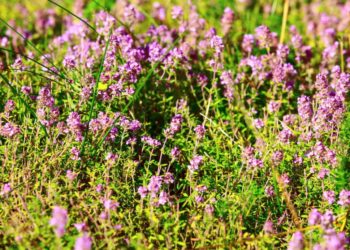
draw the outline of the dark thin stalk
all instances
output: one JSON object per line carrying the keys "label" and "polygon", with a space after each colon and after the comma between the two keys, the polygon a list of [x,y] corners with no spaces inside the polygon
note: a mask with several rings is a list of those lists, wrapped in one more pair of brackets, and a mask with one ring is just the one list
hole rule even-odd
{"label": "dark thin stalk", "polygon": [[39,76],[48,80],[55,82],[59,84],[62,84],[56,80],[53,79],[37,72],[35,71],[26,70],[14,69],[10,69],[13,71],[17,71],[30,73],[36,76]]}
{"label": "dark thin stalk", "polygon": [[81,21],[91,29],[95,32],[98,33],[95,28],[82,18],[78,16],[66,8],[55,2],[51,0],[47,0],[51,3],[57,6],[67,12],[71,15],[75,17]]}
{"label": "dark thin stalk", "polygon": [[[16,88],[13,87],[7,78],[7,77],[2,74],[0,74],[0,76],[4,81],[10,88],[14,95],[18,97],[19,99],[25,106],[29,111],[35,118],[37,121],[37,116],[35,112],[29,105],[21,96],[16,89]],[[39,121],[39,123],[41,127],[44,131],[46,136],[48,136],[47,130],[46,130],[45,126],[43,126]]]}
{"label": "dark thin stalk", "polygon": [[6,26],[12,30],[22,38],[26,44],[28,44],[36,51],[48,61],[54,68],[58,69],[54,63],[46,57],[46,55],[40,50],[30,41],[27,39],[13,27],[4,20],[1,18],[0,17],[0,21],[6,25]]}
{"label": "dark thin stalk", "polygon": [[61,75],[57,73],[43,64],[25,55],[17,53],[15,51],[8,49],[0,47],[0,51],[1,50],[14,54],[17,54],[27,59],[28,60],[32,61],[37,64],[46,69],[55,75],[61,78],[62,79],[67,80],[67,78],[63,75]]}

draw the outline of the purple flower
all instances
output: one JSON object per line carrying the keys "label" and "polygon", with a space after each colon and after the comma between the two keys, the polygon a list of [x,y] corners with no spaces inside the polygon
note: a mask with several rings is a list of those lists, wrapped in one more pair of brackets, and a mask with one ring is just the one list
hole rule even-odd
{"label": "purple flower", "polygon": [[5,196],[6,195],[12,191],[11,185],[8,183],[7,183],[3,185],[2,190],[0,193],[1,196]]}
{"label": "purple flower", "polygon": [[96,133],[96,132],[102,129],[102,127],[100,121],[97,119],[91,119],[89,123],[89,128],[95,135]]}
{"label": "purple flower", "polygon": [[[112,123],[113,121],[110,117],[109,118],[107,114],[103,112],[99,112],[98,116],[98,120],[100,124],[101,124],[103,129],[107,129]],[[130,123],[129,124],[130,126]]]}
{"label": "purple flower", "polygon": [[66,122],[58,122],[56,126],[58,130],[60,135],[67,134],[69,131],[65,123]]}
{"label": "purple flower", "polygon": [[158,43],[157,42],[153,42],[148,45],[148,50],[149,56],[148,60],[151,62],[155,62],[160,61],[160,60],[165,53],[166,52],[164,48]]}
{"label": "purple flower", "polygon": [[6,137],[11,138],[20,133],[20,130],[18,126],[13,124],[9,122],[7,122],[3,127],[1,123],[0,124],[0,135]]}
{"label": "purple flower", "polygon": [[180,19],[178,18],[182,17],[183,13],[183,11],[181,7],[179,6],[175,6],[172,8],[171,15],[173,19]]}
{"label": "purple flower", "polygon": [[267,197],[271,197],[275,195],[275,194],[274,190],[272,186],[267,186],[265,189],[265,193]]}
{"label": "purple flower", "polygon": [[199,85],[203,88],[206,86],[207,86],[209,78],[208,80],[208,78],[205,74],[201,73],[200,72],[197,76],[197,80]]}
{"label": "purple flower", "polygon": [[190,159],[190,165],[188,167],[191,172],[195,172],[194,171],[199,169],[199,167],[203,162],[203,156],[202,156],[197,155],[193,157],[191,161]]}
{"label": "purple flower", "polygon": [[200,185],[198,186],[194,189],[198,192],[205,193],[203,192],[207,191],[207,186],[203,185]]}
{"label": "purple flower", "polygon": [[127,145],[131,145],[132,146],[136,144],[137,140],[137,138],[135,137],[130,137],[126,142]]}
{"label": "purple flower", "polygon": [[25,65],[24,65],[21,57],[19,55],[15,60],[13,64],[12,65],[13,68],[18,70],[21,71],[25,70],[26,69]]}
{"label": "purple flower", "polygon": [[[314,133],[313,135],[312,131],[308,131],[310,132],[305,132],[300,134],[299,139],[300,141],[309,142],[314,138]],[[303,120],[302,122],[304,122]]]}
{"label": "purple flower", "polygon": [[255,30],[255,37],[257,41],[260,48],[269,48],[271,45],[272,47],[273,40],[273,36],[269,28],[263,25],[258,27]]}
{"label": "purple flower", "polygon": [[326,90],[329,86],[328,78],[326,74],[324,73],[318,73],[316,77],[315,86],[318,91]]}
{"label": "purple flower", "polygon": [[324,248],[319,244],[315,244],[312,249],[313,250],[324,250]]}
{"label": "purple flower", "polygon": [[206,213],[210,216],[212,216],[214,211],[214,207],[210,204],[208,204],[206,205],[204,211],[205,209],[205,213]]}
{"label": "purple flower", "polygon": [[228,7],[226,7],[224,11],[224,13],[222,17],[221,22],[223,33],[225,36],[231,30],[232,26],[235,16],[234,12]]}
{"label": "purple flower", "polygon": [[117,159],[118,159],[118,155],[110,152],[108,154],[107,152],[106,160],[108,163],[113,164],[114,164]]}
{"label": "purple flower", "polygon": [[328,210],[322,215],[321,220],[321,224],[324,229],[328,229],[332,228],[334,220],[334,217],[332,211]]}
{"label": "purple flower", "polygon": [[303,158],[297,155],[294,155],[293,160],[293,164],[296,164],[294,165],[299,166],[303,164]]}
{"label": "purple flower", "polygon": [[72,157],[70,157],[74,160],[80,160],[80,151],[77,147],[73,147],[71,150]]}
{"label": "purple flower", "polygon": [[7,37],[3,37],[1,38],[0,39],[0,46],[5,47],[7,47],[9,41]]}
{"label": "purple flower", "polygon": [[160,20],[160,21],[164,21],[166,17],[166,13],[165,9],[160,3],[156,2],[154,3],[153,4],[153,12],[152,14],[154,18]]}
{"label": "purple flower", "polygon": [[204,126],[203,125],[199,125],[195,127],[194,130],[198,139],[202,139],[204,137],[206,130]]}
{"label": "purple flower", "polygon": [[83,223],[75,223],[74,226],[79,232],[83,232],[87,230],[87,226],[85,222],[81,222]]}
{"label": "purple flower", "polygon": [[293,133],[288,129],[284,129],[281,131],[280,132],[278,136],[279,141],[283,143],[289,143],[294,137]]}
{"label": "purple flower", "polygon": [[317,141],[310,152],[309,151],[308,156],[316,158],[316,159],[321,161],[326,152],[327,148],[326,147],[321,141]]}
{"label": "purple flower", "polygon": [[102,193],[103,185],[102,184],[98,184],[96,187],[96,192],[100,193],[101,191]]}
{"label": "purple flower", "polygon": [[199,195],[195,197],[195,202],[198,204],[204,202],[204,198],[201,196]]}
{"label": "purple flower", "polygon": [[32,88],[29,86],[22,86],[21,91],[23,93],[26,95],[30,95],[32,91]]}
{"label": "purple flower", "polygon": [[268,105],[268,109],[270,113],[276,113],[279,109],[281,106],[281,104],[275,101],[270,101]]}
{"label": "purple flower", "polygon": [[129,127],[130,122],[125,116],[121,116],[123,117],[120,117],[119,125],[125,129],[128,129]]}
{"label": "purple flower", "polygon": [[138,192],[142,199],[146,197],[148,193],[148,191],[147,187],[141,186],[138,188]]}
{"label": "purple flower", "polygon": [[301,117],[303,122],[305,121],[309,121],[312,118],[313,112],[311,101],[311,98],[307,96],[304,95],[298,98],[298,113],[300,117]]}
{"label": "purple flower", "polygon": [[77,176],[78,174],[70,170],[67,170],[66,175],[66,176],[69,181],[73,181]]}
{"label": "purple flower", "polygon": [[302,38],[300,34],[298,32],[295,26],[293,24],[290,28],[290,31],[292,35],[291,42],[293,47],[298,51],[298,49],[300,49],[303,44]]}
{"label": "purple flower", "polygon": [[264,67],[263,63],[262,58],[254,56],[249,56],[249,57],[242,60],[240,64],[241,67],[247,66],[251,68],[252,72],[252,76],[259,79],[260,80],[266,80],[266,78],[268,78],[270,74],[269,73],[264,71]]}
{"label": "purple flower", "polygon": [[170,125],[170,129],[169,127],[166,131],[167,134],[172,135],[173,135],[179,131],[180,131],[182,122],[183,120],[182,115],[179,114],[175,115],[172,119]]}
{"label": "purple flower", "polygon": [[161,187],[162,183],[162,177],[158,176],[152,176],[148,185],[147,188],[152,194],[153,195],[159,191]]}
{"label": "purple flower", "polygon": [[205,20],[201,18],[196,10],[196,7],[193,5],[191,5],[188,21],[188,23],[187,27],[193,36],[197,37],[200,32],[204,29],[205,21]]}
{"label": "purple flower", "polygon": [[298,231],[294,233],[290,241],[288,246],[288,250],[303,250],[304,248],[304,238],[302,233]]}
{"label": "purple flower", "polygon": [[324,59],[322,59],[324,63],[329,64],[335,63],[336,60],[339,53],[338,52],[339,42],[333,42],[335,43],[328,46],[323,50],[322,57]]}
{"label": "purple flower", "polygon": [[254,158],[250,158],[249,160],[248,158],[248,163],[249,167],[256,168],[256,167],[261,168],[265,167],[264,166],[263,161],[260,159]]}
{"label": "purple flower", "polygon": [[221,83],[223,85],[231,85],[233,84],[233,80],[232,73],[229,71],[223,71],[220,77]]}
{"label": "purple flower", "polygon": [[161,145],[161,143],[159,141],[148,136],[143,136],[141,139],[141,141],[146,143],[147,144],[152,147],[157,147]]}
{"label": "purple flower", "polygon": [[331,78],[334,80],[339,79],[342,72],[341,71],[341,67],[338,65],[336,65],[332,67],[331,72]]}
{"label": "purple flower", "polygon": [[99,215],[100,219],[104,220],[108,219],[109,215],[110,214],[106,211],[102,211],[104,212],[101,212],[100,217]]}
{"label": "purple flower", "polygon": [[104,208],[105,206],[106,211],[115,210],[118,206],[119,208],[119,202],[112,200],[108,199],[104,199],[103,202]]}
{"label": "purple flower", "polygon": [[174,147],[171,151],[171,157],[174,159],[176,159],[180,156],[181,152],[179,148],[178,147]]}
{"label": "purple flower", "polygon": [[46,9],[44,10],[40,10],[35,12],[36,16],[35,23],[35,29],[37,30],[41,33],[45,32],[48,28],[54,27],[56,23],[56,14],[54,10],[52,9]]}
{"label": "purple flower", "polygon": [[338,204],[342,206],[349,206],[350,204],[350,190],[342,190],[339,195],[339,199]]}
{"label": "purple flower", "polygon": [[289,47],[285,45],[281,44],[279,44],[276,52],[277,56],[283,59],[284,60],[286,59],[289,54]]}
{"label": "purple flower", "polygon": [[330,250],[344,250],[346,249],[346,245],[348,245],[348,241],[349,242],[345,234],[345,232],[337,233],[335,231],[331,231],[333,232],[324,235],[325,243],[325,249]]}
{"label": "purple flower", "polygon": [[271,159],[274,165],[279,165],[282,161],[284,157],[283,151],[278,150],[274,152],[273,151],[272,157]]}
{"label": "purple flower", "polygon": [[241,44],[243,51],[244,51],[248,53],[251,53],[252,52],[255,41],[254,35],[250,34],[245,34],[243,37],[242,46]]}
{"label": "purple flower", "polygon": [[293,79],[297,72],[296,71],[292,65],[288,63],[284,64],[279,64],[274,67],[272,71],[272,80],[276,83],[285,83],[285,84],[293,86]]}
{"label": "purple flower", "polygon": [[170,184],[174,182],[174,177],[172,173],[168,172],[166,172],[163,177],[163,180],[165,184]]}
{"label": "purple flower", "polygon": [[245,160],[249,160],[249,159],[254,157],[255,151],[254,147],[250,146],[246,147],[245,147],[242,153],[242,155]]}
{"label": "purple flower", "polygon": [[113,27],[116,21],[115,18],[106,12],[104,11],[99,11],[95,16],[96,28],[98,33],[105,36],[108,36],[109,32]]}
{"label": "purple flower", "polygon": [[144,18],[143,14],[138,11],[133,5],[129,4],[124,8],[124,16],[123,14],[124,19],[127,23],[131,24],[135,23],[139,21],[142,21]]}
{"label": "purple flower", "polygon": [[329,205],[333,204],[335,201],[335,192],[331,190],[327,191],[324,191],[323,194],[323,199],[328,202]]}
{"label": "purple flower", "polygon": [[254,119],[253,123],[256,128],[258,129],[262,129],[264,126],[265,125],[263,120],[259,118],[255,119]]}
{"label": "purple flower", "polygon": [[285,173],[283,173],[280,177],[283,184],[287,186],[290,182],[290,180],[289,176]]}
{"label": "purple flower", "polygon": [[7,100],[6,105],[5,103],[4,111],[7,113],[9,113],[15,109],[15,102],[12,100]]}
{"label": "purple flower", "polygon": [[74,69],[76,66],[76,60],[74,56],[72,55],[66,55],[66,56],[63,61],[63,65],[68,69]]}
{"label": "purple flower", "polygon": [[90,100],[89,99],[92,92],[90,87],[85,86],[85,87],[82,88],[80,94],[81,99],[84,101]]}
{"label": "purple flower", "polygon": [[84,235],[77,238],[75,243],[74,250],[90,250],[92,246],[92,240],[88,235],[84,234]]}
{"label": "purple flower", "polygon": [[65,227],[67,223],[68,219],[68,215],[67,210],[58,206],[54,206],[52,214],[52,217],[50,221],[50,225],[54,227],[54,230],[57,236],[57,237],[61,237],[64,235],[65,231]]}
{"label": "purple flower", "polygon": [[76,112],[71,112],[67,119],[67,124],[71,132],[76,136],[78,141],[82,140],[82,134],[83,124],[81,123],[81,119],[79,114]]}
{"label": "purple flower", "polygon": [[212,49],[214,49],[216,57],[219,57],[223,51],[224,49],[224,47],[223,43],[222,38],[216,35],[212,37],[210,41],[210,45]]}
{"label": "purple flower", "polygon": [[320,179],[323,179],[330,174],[330,171],[328,169],[324,168],[323,168],[319,171],[318,176]]}
{"label": "purple flower", "polygon": [[159,199],[158,202],[160,205],[164,205],[165,204],[169,201],[168,194],[166,192],[162,191],[161,191],[159,195]]}
{"label": "purple flower", "polygon": [[322,214],[316,209],[312,209],[310,213],[309,212],[308,224],[314,226],[312,225],[317,225],[321,223]]}
{"label": "purple flower", "polygon": [[129,125],[129,130],[134,132],[135,131],[136,131],[140,129],[142,125],[141,122],[138,121],[138,120],[134,120],[130,122]]}
{"label": "purple flower", "polygon": [[263,231],[267,234],[274,233],[275,231],[273,222],[270,220],[266,220],[266,221],[263,227]]}
{"label": "purple flower", "polygon": [[106,141],[111,141],[111,142],[115,141],[116,138],[118,133],[118,129],[115,127],[113,127],[110,131],[107,137],[106,136]]}

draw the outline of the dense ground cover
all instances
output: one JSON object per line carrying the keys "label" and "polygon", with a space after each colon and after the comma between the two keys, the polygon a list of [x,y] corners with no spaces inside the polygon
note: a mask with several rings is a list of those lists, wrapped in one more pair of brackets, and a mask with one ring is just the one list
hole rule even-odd
{"label": "dense ground cover", "polygon": [[1,155],[0,248],[19,249],[169,249],[210,248],[231,249],[346,249],[349,239],[350,175],[348,93],[350,86],[350,2],[342,1],[213,1],[165,1],[161,2],[135,1],[10,1],[0,0],[0,151]]}

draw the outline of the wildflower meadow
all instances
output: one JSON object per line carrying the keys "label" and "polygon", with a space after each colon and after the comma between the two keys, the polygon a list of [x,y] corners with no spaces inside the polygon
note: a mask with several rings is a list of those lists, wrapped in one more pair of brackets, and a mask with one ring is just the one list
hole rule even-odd
{"label": "wildflower meadow", "polygon": [[0,0],[0,249],[235,249],[344,250],[350,248],[350,1],[344,0],[64,0]]}

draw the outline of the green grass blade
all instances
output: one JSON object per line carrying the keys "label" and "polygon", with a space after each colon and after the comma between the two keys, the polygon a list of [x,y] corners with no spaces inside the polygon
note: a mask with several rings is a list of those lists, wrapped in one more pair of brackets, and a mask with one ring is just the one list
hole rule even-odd
{"label": "green grass blade", "polygon": [[[98,74],[96,80],[95,86],[94,86],[92,99],[89,110],[89,114],[88,121],[91,121],[94,107],[96,102],[97,95],[100,78],[103,70],[103,67],[105,60],[108,48],[110,43],[110,39],[112,31],[110,31],[108,40],[107,41],[103,56],[100,63]],[[82,156],[84,154],[85,146],[89,128],[89,124],[88,124],[83,140],[80,152]]]}

